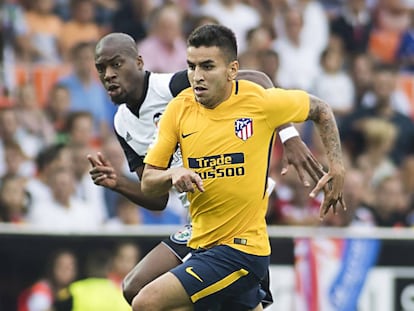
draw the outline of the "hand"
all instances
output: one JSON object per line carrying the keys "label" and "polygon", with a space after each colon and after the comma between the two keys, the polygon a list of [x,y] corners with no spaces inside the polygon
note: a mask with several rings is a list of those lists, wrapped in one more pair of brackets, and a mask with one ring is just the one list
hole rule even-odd
{"label": "hand", "polygon": [[324,199],[320,207],[320,219],[322,219],[328,212],[331,207],[332,207],[334,214],[337,214],[337,205],[339,202],[345,212],[347,208],[345,202],[343,198],[343,191],[342,193],[344,183],[345,171],[342,165],[335,165],[329,169],[329,172],[325,174],[318,182],[314,189],[310,192],[310,197],[315,197],[323,188],[324,194]]}
{"label": "hand", "polygon": [[191,170],[183,167],[178,167],[174,168],[170,168],[169,170],[171,174],[172,185],[176,188],[178,192],[182,193],[183,192],[189,192],[194,193],[195,189],[194,184],[200,192],[204,192],[203,183],[201,178],[198,174]]}
{"label": "hand", "polygon": [[310,183],[305,177],[305,171],[307,172],[314,182],[318,182],[320,178],[324,176],[325,174],[323,167],[319,162],[313,155],[306,145],[301,139],[300,137],[292,137],[286,141],[283,145],[282,168],[281,175],[287,174],[289,165],[293,165],[297,172],[299,178],[302,182],[305,187],[309,187]]}
{"label": "hand", "polygon": [[89,154],[88,153],[87,158],[92,166],[92,168],[89,173],[93,181],[96,185],[99,185],[107,188],[112,189],[116,188],[118,181],[117,175],[113,167],[108,160],[105,159],[102,153],[98,152],[96,158]]}

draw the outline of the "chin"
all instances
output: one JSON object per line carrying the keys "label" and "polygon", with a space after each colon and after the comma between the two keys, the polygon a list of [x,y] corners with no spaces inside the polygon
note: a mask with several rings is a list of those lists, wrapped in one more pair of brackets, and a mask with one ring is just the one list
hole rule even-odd
{"label": "chin", "polygon": [[126,102],[125,101],[123,98],[117,97],[113,97],[115,98],[111,98],[111,100],[114,104],[119,105]]}

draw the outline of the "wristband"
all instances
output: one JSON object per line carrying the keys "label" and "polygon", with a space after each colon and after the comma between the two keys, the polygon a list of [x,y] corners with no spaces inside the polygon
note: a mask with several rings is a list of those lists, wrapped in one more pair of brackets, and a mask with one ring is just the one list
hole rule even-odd
{"label": "wristband", "polygon": [[299,133],[294,126],[290,126],[283,129],[278,132],[281,142],[284,143],[291,138],[299,136]]}

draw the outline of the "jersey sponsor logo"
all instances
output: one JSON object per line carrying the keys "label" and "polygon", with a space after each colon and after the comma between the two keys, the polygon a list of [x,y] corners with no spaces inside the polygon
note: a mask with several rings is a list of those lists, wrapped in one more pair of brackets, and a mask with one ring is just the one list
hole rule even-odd
{"label": "jersey sponsor logo", "polygon": [[193,267],[189,266],[191,267],[187,267],[185,270],[186,272],[201,282],[203,282],[203,280],[193,271]]}
{"label": "jersey sponsor logo", "polygon": [[197,133],[197,131],[195,132],[188,133],[186,134],[182,133],[182,135],[181,135],[183,139],[192,135],[196,133]]}
{"label": "jersey sponsor logo", "polygon": [[245,174],[244,161],[244,153],[232,153],[228,154],[216,155],[198,158],[188,158],[189,168],[195,169],[196,171],[202,179],[220,178],[227,177],[231,177],[242,176]]}
{"label": "jersey sponsor logo", "polygon": [[236,164],[244,163],[244,154],[242,153],[232,153],[228,154],[225,154],[208,156],[204,157],[196,158],[188,158],[188,163],[190,168],[194,169],[201,168],[207,168],[209,167],[214,168],[218,166]]}
{"label": "jersey sponsor logo", "polygon": [[235,121],[235,132],[236,136],[244,141],[245,141],[253,135],[253,120],[250,118],[241,118],[236,120]]}
{"label": "jersey sponsor logo", "polygon": [[187,243],[191,237],[191,226],[187,225],[182,229],[176,232],[170,236],[171,241],[178,244],[187,244]]}

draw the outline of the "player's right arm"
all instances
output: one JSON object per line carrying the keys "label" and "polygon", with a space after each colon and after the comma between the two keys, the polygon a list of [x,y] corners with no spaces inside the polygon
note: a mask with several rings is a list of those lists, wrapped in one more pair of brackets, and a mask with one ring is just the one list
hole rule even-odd
{"label": "player's right arm", "polygon": [[[89,173],[95,184],[108,188],[121,194],[127,197],[128,199],[144,208],[151,210],[162,210],[166,207],[168,199],[168,193],[157,197],[149,197],[144,194],[141,189],[141,183],[138,181],[134,181],[129,179],[118,172],[116,172],[114,168],[108,160],[104,157],[102,153],[98,153],[96,156],[88,155],[87,157],[92,167]],[[142,178],[143,166],[138,166],[135,171],[140,180]]]}

